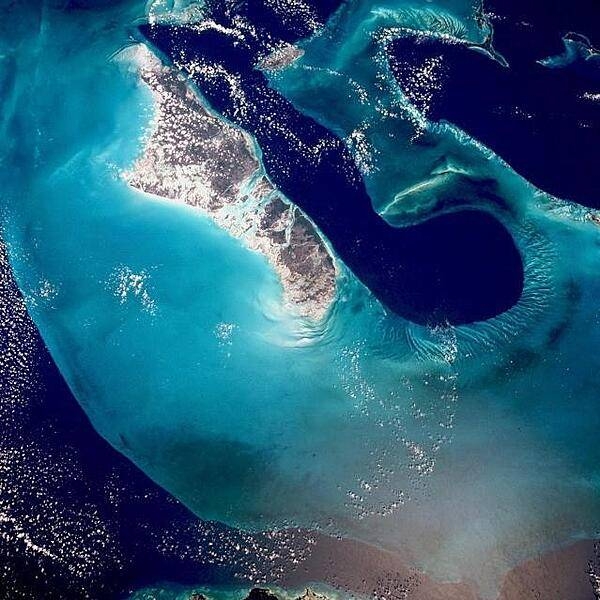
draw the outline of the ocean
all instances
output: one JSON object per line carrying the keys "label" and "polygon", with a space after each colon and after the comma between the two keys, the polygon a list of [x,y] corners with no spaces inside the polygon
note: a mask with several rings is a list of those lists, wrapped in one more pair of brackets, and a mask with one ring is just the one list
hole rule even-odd
{"label": "ocean", "polygon": [[[534,153],[521,141],[504,154],[496,131],[489,138],[469,126],[477,85],[445,93],[438,85],[447,61],[458,71],[489,58],[471,48],[485,38],[467,2],[362,2],[320,5],[315,18],[327,22],[321,34],[298,41],[305,54],[282,72],[263,73],[255,62],[273,38],[294,42],[313,31],[301,21],[268,21],[270,3],[252,2],[213,15],[224,26],[199,32],[164,24],[149,26],[145,2],[91,3],[87,7],[16,4],[2,23],[1,93],[3,98],[1,167],[3,236],[18,285],[54,362],[98,434],[198,517],[253,532],[299,526],[366,541],[402,553],[408,562],[440,580],[474,579],[485,597],[493,597],[506,570],[536,553],[598,534],[600,511],[597,379],[599,232],[587,209],[552,196],[542,180],[527,181],[511,152]],[[333,249],[339,268],[337,299],[323,323],[307,323],[284,308],[281,284],[269,263],[194,209],[132,190],[121,175],[139,156],[153,116],[152,98],[123,49],[143,39],[179,66],[198,59],[222,66],[237,89],[199,70],[192,81],[212,111],[255,136],[269,179],[314,221]],[[399,36],[392,55],[405,61],[402,72],[385,62],[385,41]],[[244,44],[233,44],[225,28],[241,25],[249,32]],[[564,186],[573,180],[573,200],[582,178],[565,168]],[[585,189],[586,206],[597,206],[597,185]],[[479,103],[485,123],[491,109]],[[460,105],[460,115],[445,110]]]}

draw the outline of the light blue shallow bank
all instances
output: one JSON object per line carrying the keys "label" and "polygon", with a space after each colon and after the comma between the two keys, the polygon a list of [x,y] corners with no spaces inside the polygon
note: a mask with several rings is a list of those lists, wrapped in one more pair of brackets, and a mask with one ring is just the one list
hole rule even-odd
{"label": "light blue shallow bank", "polygon": [[[488,323],[429,331],[388,315],[348,273],[343,274],[338,299],[326,323],[312,329],[281,309],[281,286],[269,265],[198,213],[130,190],[119,175],[140,152],[140,138],[152,115],[152,102],[130,64],[112,57],[127,41],[127,28],[146,11],[142,2],[131,2],[116,10],[65,14],[51,9],[14,12],[4,26],[0,78],[3,99],[1,163],[2,217],[12,263],[31,312],[57,364],[99,433],[200,516],[250,528],[314,524],[401,551],[416,565],[443,579],[472,578],[491,594],[506,568],[538,551],[596,533],[600,527],[600,463],[598,387],[600,228],[584,218],[584,210],[542,196],[495,159],[449,128],[439,131],[439,146],[430,156],[419,156],[409,144],[392,161],[384,137],[374,135],[380,169],[367,179],[375,206],[393,220],[420,218],[434,209],[426,195],[389,205],[397,193],[419,183],[435,156],[451,149],[459,168],[499,178],[514,210],[509,226],[524,254],[527,286],[519,305]],[[347,34],[334,55],[320,52],[318,39],[299,64],[272,82],[300,107],[345,134],[370,118],[374,128],[395,127],[399,136],[406,126],[374,120],[373,103],[402,102],[398,90],[369,88],[378,66],[359,32],[397,23],[428,23],[418,2],[410,12],[400,1],[382,7],[359,1],[344,16]],[[302,83],[339,95],[342,74],[367,90],[369,102],[353,105],[356,114],[332,113],[328,96],[307,93]],[[441,7],[462,22],[469,11],[458,3]],[[331,61],[316,76],[310,61]]]}

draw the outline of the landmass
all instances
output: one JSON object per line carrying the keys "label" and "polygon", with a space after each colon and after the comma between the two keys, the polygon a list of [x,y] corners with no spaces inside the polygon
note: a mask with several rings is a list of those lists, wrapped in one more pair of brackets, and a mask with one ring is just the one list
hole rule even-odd
{"label": "landmass", "polygon": [[130,185],[142,191],[193,206],[208,215],[221,227],[240,240],[249,248],[264,255],[274,268],[282,283],[285,305],[302,317],[318,322],[325,316],[335,297],[336,289],[336,267],[334,259],[325,242],[313,224],[302,212],[279,193],[264,174],[249,135],[210,113],[199,97],[176,71],[164,65],[148,48],[141,44],[132,51],[141,79],[150,89],[155,101],[155,117],[141,156],[124,176]]}
{"label": "landmass", "polygon": [[259,64],[260,68],[269,71],[276,71],[284,68],[290,65],[304,54],[305,51],[292,44],[284,44],[272,52],[264,59]]}

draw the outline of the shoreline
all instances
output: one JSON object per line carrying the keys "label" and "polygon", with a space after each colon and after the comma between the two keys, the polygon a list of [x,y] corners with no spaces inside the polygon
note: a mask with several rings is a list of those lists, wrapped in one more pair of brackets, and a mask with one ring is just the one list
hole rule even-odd
{"label": "shoreline", "polygon": [[335,299],[337,290],[337,269],[334,257],[314,225],[299,209],[280,194],[265,175],[249,135],[211,114],[192,90],[173,70],[166,66],[141,42],[130,50],[141,81],[149,88],[153,97],[156,112],[141,153],[130,170],[123,172],[124,179],[132,188],[170,200],[179,201],[200,210],[220,227],[244,243],[247,248],[263,255],[273,268],[281,281],[285,307],[301,317],[317,322],[324,319]]}
{"label": "shoreline", "polygon": [[[408,565],[406,559],[399,554],[351,539],[339,539],[310,531],[312,553],[291,570],[280,577],[257,574],[258,578],[286,589],[302,589],[316,582],[339,590],[338,595],[327,600],[343,599],[344,590],[353,596],[367,596],[376,600],[481,600],[471,582],[440,582]],[[26,408],[49,435],[42,437],[44,450],[52,452],[62,449],[66,430],[72,443],[92,444],[93,452],[82,456],[84,477],[91,477],[98,465],[99,456],[104,465],[116,470],[129,481],[134,481],[141,498],[153,497],[150,504],[132,498],[126,501],[127,509],[144,515],[142,528],[153,524],[159,531],[170,532],[179,524],[192,524],[197,522],[185,508],[169,499],[168,493],[149,481],[146,476],[96,434],[81,409],[72,411],[74,399],[48,356],[48,368],[52,380],[61,392],[57,397],[55,386],[50,417],[44,416],[49,409],[48,402],[24,398]],[[588,539],[570,542],[559,548],[531,557],[512,568],[505,574],[498,595],[493,600],[600,600],[600,542]],[[144,561],[155,560],[153,578],[177,580],[184,575],[189,582],[201,565],[192,558],[193,551],[201,540],[193,536],[186,544],[191,555],[160,558],[156,548],[148,546],[137,550]],[[16,283],[10,277],[8,262],[4,262],[5,295],[9,294],[8,310],[19,311],[18,331],[27,331],[30,338],[37,340],[37,331],[19,298]],[[134,560],[136,556],[128,556],[138,531],[133,527],[126,541],[111,537],[111,542],[122,555]],[[90,480],[93,484],[85,501],[105,502],[103,480]],[[46,573],[60,573],[65,563],[54,564],[52,556],[43,553],[40,557]],[[55,430],[55,410],[69,411],[71,421],[59,420],[65,430]],[[105,568],[118,585],[122,572],[111,570],[118,567],[102,564],[97,577],[102,578]],[[108,524],[120,522],[120,505],[109,508]],[[28,466],[34,474],[45,465],[34,462],[39,453],[34,453]],[[29,417],[24,416],[16,435],[20,437],[25,432]],[[45,352],[41,339],[29,351]],[[34,541],[40,535],[35,526],[27,532]],[[87,582],[75,578],[73,585],[84,586]],[[247,575],[243,580],[248,588],[253,584]],[[241,544],[248,543],[249,538],[241,537]],[[288,555],[296,560],[298,555],[295,551]],[[15,475],[14,484],[22,480]],[[302,537],[303,531],[298,529],[297,536]],[[92,586],[102,579],[93,579]],[[0,243],[0,258],[4,250]],[[61,399],[57,408],[56,397]],[[292,565],[287,557],[285,564]]]}

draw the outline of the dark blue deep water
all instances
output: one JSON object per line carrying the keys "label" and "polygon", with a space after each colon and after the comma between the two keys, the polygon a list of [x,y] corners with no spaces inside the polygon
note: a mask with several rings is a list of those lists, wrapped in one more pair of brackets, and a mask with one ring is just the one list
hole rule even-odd
{"label": "dark blue deep water", "polygon": [[[547,535],[550,541],[570,539],[575,532],[588,532],[596,522],[588,516],[596,514],[598,480],[595,438],[597,409],[597,327],[597,261],[590,249],[597,249],[597,241],[587,229],[583,235],[579,231],[580,223],[566,234],[551,218],[552,226],[557,228],[556,245],[562,270],[572,272],[565,297],[569,304],[562,315],[563,289],[551,284],[543,290],[561,320],[551,331],[548,343],[540,350],[528,329],[518,330],[514,335],[522,345],[508,348],[499,345],[491,359],[499,365],[491,374],[478,364],[486,361],[485,356],[477,356],[463,368],[460,395],[454,392],[454,365],[444,362],[420,383],[420,368],[409,384],[417,386],[416,401],[408,394],[405,401],[429,412],[430,423],[419,421],[417,426],[433,440],[437,440],[438,429],[455,421],[454,404],[460,396],[461,410],[458,414],[452,448],[456,462],[444,472],[444,463],[440,468],[442,477],[435,482],[442,490],[433,521],[451,521],[444,539],[456,541],[456,547],[446,548],[446,556],[480,552],[478,545],[468,548],[465,539],[490,539],[504,528],[512,535],[518,530],[527,536],[530,516],[545,518],[559,530]],[[181,50],[187,60],[199,59],[223,66],[238,79],[246,101],[242,111],[236,110],[238,100],[224,81],[196,75],[195,82],[215,110],[253,134],[258,142],[267,172],[277,187],[308,214],[326,236],[341,259],[390,311],[419,323],[465,323],[489,318],[506,310],[517,302],[523,289],[523,263],[512,237],[503,224],[489,213],[472,209],[458,211],[431,219],[419,225],[401,228],[392,227],[375,213],[361,177],[350,154],[338,137],[295,108],[289,101],[271,88],[263,74],[254,67],[265,37],[292,42],[312,32],[306,22],[291,19],[285,22],[275,16],[267,3],[251,0],[246,3],[214,1],[213,18],[227,26],[233,10],[257,27],[258,33],[254,44],[233,46],[230,39],[213,31],[198,33],[182,27],[142,26],[141,33],[168,59],[178,59]],[[32,449],[24,467],[26,476],[19,472],[9,482],[26,482],[20,500],[11,504],[11,515],[19,523],[25,523],[34,540],[64,539],[66,545],[73,538],[72,523],[77,523],[76,515],[96,514],[109,543],[96,545],[95,538],[82,541],[80,548],[98,556],[89,574],[74,573],[70,570],[76,562],[27,552],[13,540],[0,539],[0,598],[108,598],[122,598],[129,589],[163,580],[194,584],[230,582],[236,565],[227,559],[221,567],[208,566],[193,553],[193,549],[212,546],[222,550],[224,540],[236,539],[237,532],[220,525],[207,525],[194,516],[179,502],[152,481],[98,435],[63,379],[39,335],[35,333],[29,341],[34,346],[37,359],[35,376],[40,385],[31,390],[24,403],[0,427],[2,449]],[[597,66],[593,46],[598,43],[599,3],[580,0],[566,4],[520,1],[513,4],[500,0],[485,7],[494,12],[495,48],[508,60],[509,68],[464,45],[451,45],[431,38],[420,43],[408,34],[394,43],[390,49],[395,74],[401,84],[406,70],[431,56],[442,54],[446,63],[448,78],[430,117],[452,121],[495,150],[522,174],[544,190],[593,206],[600,206],[598,190],[594,177],[598,162],[598,105],[585,96],[598,91]],[[119,410],[123,400],[139,401],[133,391],[137,382],[146,378],[151,384],[153,371],[164,377],[153,391],[152,402],[140,404],[140,413],[147,411],[148,421],[139,420],[146,436],[155,435],[150,425],[166,419],[159,400],[173,393],[173,404],[184,416],[167,427],[165,437],[186,437],[180,423],[184,420],[202,433],[206,413],[221,400],[225,409],[231,408],[231,422],[223,419],[233,432],[240,410],[238,400],[254,387],[239,385],[233,376],[235,369],[219,355],[214,361],[232,384],[221,397],[220,390],[213,389],[201,378],[214,367],[197,361],[202,367],[195,372],[187,367],[197,355],[180,349],[199,348],[203,344],[191,344],[198,338],[181,336],[181,346],[173,342],[162,355],[158,350],[160,334],[170,327],[168,319],[156,326],[157,338],[130,336],[131,352],[127,353],[128,345],[121,355],[98,333],[100,326],[90,335],[87,321],[82,317],[77,339],[83,347],[94,347],[91,363],[100,364],[101,378],[82,369],[71,374],[70,384],[80,384],[82,405],[100,403],[105,396],[94,393],[105,380],[119,381],[124,389],[110,395],[112,403],[100,407],[109,415],[105,420],[114,425],[124,453],[136,454],[129,446],[136,444],[122,432]],[[328,368],[335,378],[330,381],[311,365],[298,373],[308,382],[323,380],[322,388],[315,394],[311,386],[298,391],[315,402],[310,414],[321,419],[318,406],[329,408],[330,399],[335,399],[336,405],[350,404],[351,392],[362,399],[366,385],[352,369],[353,363],[341,362],[340,371],[355,376],[358,381],[350,380],[348,396],[328,396],[329,388],[339,389],[337,367]],[[259,402],[248,412],[253,419],[266,396],[273,406],[292,406],[293,396],[284,385],[277,387],[278,378],[288,378],[288,373],[272,367],[268,353],[262,362],[249,360],[250,367],[270,365],[266,377],[246,377],[263,381],[271,387],[260,388]],[[69,221],[70,215],[80,216],[63,197],[59,186],[55,197],[50,190],[48,204],[57,215],[56,222],[65,223],[65,231],[56,231],[56,238],[66,238],[80,226]],[[50,78],[52,86],[39,85],[45,72],[40,68],[32,96],[43,105],[44,91],[61,89],[57,95],[61,103],[68,98],[61,78]],[[85,172],[69,175],[61,162],[48,179],[79,179],[91,188],[103,186]],[[82,278],[72,277],[76,285],[65,283],[64,292],[77,308],[85,304],[73,291],[96,289]],[[86,9],[113,3],[101,0],[76,0],[64,3],[57,1],[50,4],[61,8]],[[55,222],[41,211],[40,220],[30,219],[26,237],[31,247],[36,246],[36,226]],[[572,54],[543,66],[535,61],[564,52],[561,37],[570,33]],[[209,461],[215,455],[199,443],[184,454],[181,463],[202,457]],[[56,320],[56,330],[60,331],[61,319],[74,321],[78,312],[69,313],[67,309],[42,308]],[[41,245],[40,256],[67,255],[69,244]],[[290,436],[286,428],[277,429],[283,419],[273,417],[275,433],[287,436],[286,447],[306,433],[302,428]],[[318,17],[323,22],[340,4],[332,0],[316,5]],[[492,185],[477,186],[480,197],[494,206],[503,202],[494,195]],[[381,371],[392,372],[394,393],[403,372],[398,364],[382,362]],[[112,319],[109,324],[118,331],[122,306],[115,300],[106,311]],[[16,284],[0,294],[0,305],[9,305],[18,295]],[[15,138],[25,146],[36,138],[33,131],[15,129]],[[391,411],[385,435],[396,436],[397,431],[391,427],[397,416],[392,407],[382,402],[382,410]],[[490,517],[491,528],[482,535],[479,526],[489,514],[501,517],[495,531]],[[184,313],[186,330],[200,329],[197,313]],[[31,204],[31,212],[35,214],[36,204],[23,184],[22,205]],[[12,401],[11,390],[0,380],[0,393],[7,406]],[[168,372],[171,362],[158,360],[169,354],[176,355],[172,363],[180,361],[184,367]],[[234,345],[225,349],[247,360],[248,350]],[[180,382],[190,380],[196,386],[192,392],[203,391],[205,397],[197,398]],[[154,322],[145,330],[143,313],[133,332],[153,331]],[[65,44],[70,50],[64,53],[65,64],[72,66],[73,45]],[[64,529],[49,526],[49,518],[57,514]],[[314,363],[329,365],[328,354],[317,354]],[[44,136],[52,140],[53,128],[42,120]],[[521,539],[516,537],[513,545],[519,549],[510,559],[521,558]],[[439,396],[429,384],[434,381],[451,382],[441,386]],[[427,522],[428,513],[415,503],[417,516]],[[150,357],[147,364],[132,358],[137,351]],[[454,486],[447,486],[446,473],[460,477]],[[160,446],[160,430],[152,458],[169,445]],[[71,116],[67,110],[56,112],[56,122]],[[173,290],[189,290],[174,276]],[[117,230],[115,237],[126,238],[133,229]],[[451,398],[447,422],[439,416]],[[70,138],[65,137],[66,157],[71,159]],[[178,309],[169,311],[168,300],[165,304],[165,315],[172,318]],[[89,81],[75,78],[74,91]],[[117,369],[122,368],[121,381],[108,371]],[[103,244],[110,245],[112,238],[102,238],[103,229],[98,236]],[[90,202],[81,213],[98,211]],[[207,537],[197,532],[205,526],[211,531]],[[0,351],[6,351],[5,338],[0,336]],[[322,464],[311,455],[310,468]],[[182,299],[182,306],[191,305],[190,295]],[[316,146],[322,149],[317,155],[306,150]],[[82,249],[91,247],[82,233]],[[196,486],[209,486],[214,482],[200,480]],[[132,236],[125,241],[133,246],[139,238]],[[332,429],[338,425],[333,418],[325,426]],[[463,490],[472,503],[464,502],[460,494]],[[314,424],[309,422],[305,431],[314,432]],[[84,113],[88,105],[79,104],[77,110]],[[159,291],[167,288],[166,284],[160,287],[160,272],[157,276]],[[374,433],[371,429],[365,429],[365,440]],[[149,244],[160,245],[160,240],[149,238]],[[202,270],[198,260],[190,270]],[[293,359],[297,365],[303,358],[297,353]],[[256,430],[262,435],[263,423],[258,422]],[[73,357],[82,348],[72,345]],[[93,95],[80,94],[74,97],[87,99]],[[282,348],[276,348],[278,355],[287,356]],[[402,543],[412,540],[397,534]],[[473,514],[483,515],[479,520],[470,518]],[[7,113],[16,110],[7,103]],[[371,378],[377,383],[378,369]],[[388,382],[384,380],[380,387],[385,390]],[[72,264],[65,260],[65,272]],[[426,553],[435,562],[435,553]],[[575,512],[581,515],[580,519],[572,518]],[[374,351],[368,344],[366,354]],[[226,270],[219,264],[216,271]],[[70,333],[61,332],[66,340]],[[25,161],[31,157],[24,151]],[[214,337],[210,330],[207,339]],[[451,205],[452,198],[444,198]],[[120,362],[115,356],[124,356]]]}
{"label": "dark blue deep water", "polygon": [[[185,55],[185,61],[200,59],[223,65],[229,72],[239,76],[245,99],[243,116],[236,109],[236,99],[225,81],[196,76],[194,80],[213,108],[254,135],[261,149],[266,170],[275,185],[290,199],[307,213],[329,240],[340,258],[383,304],[396,313],[418,323],[465,323],[490,318],[512,307],[520,296],[523,284],[523,270],[521,258],[510,235],[500,222],[490,215],[481,211],[467,210],[435,218],[417,226],[401,229],[390,226],[374,212],[360,175],[348,151],[334,134],[294,108],[292,104],[269,86],[264,73],[254,68],[260,46],[233,44],[231,38],[214,31],[197,32],[189,28],[166,26],[141,26],[141,34],[173,62]],[[317,160],[304,149],[323,144],[327,149],[320,152]]]}
{"label": "dark blue deep water", "polygon": [[[110,599],[125,597],[128,591],[160,580],[187,583],[232,581],[232,567],[219,568],[206,565],[192,554],[161,546],[161,540],[175,535],[192,548],[207,542],[198,533],[198,519],[167,492],[155,484],[126,458],[111,447],[94,429],[67,385],[37,332],[28,328],[22,331],[24,344],[34,350],[35,371],[26,373],[31,385],[23,398],[25,404],[0,424],[0,447],[3,454],[28,447],[22,472],[4,473],[0,502],[10,503],[9,516],[17,523],[26,523],[27,536],[40,546],[47,543],[52,555],[28,551],[10,536],[0,537],[0,600],[38,597],[46,599],[74,600],[79,598]],[[65,552],[55,550],[57,540],[64,540],[65,547],[76,546],[82,554],[96,555],[89,573],[79,572],[73,559]],[[19,302],[20,295],[14,281],[3,281],[0,287],[0,303],[9,310],[11,303]],[[0,400],[6,408],[13,401],[11,381],[3,372],[0,381]],[[209,537],[232,532],[224,526],[211,524]],[[0,351],[6,351],[6,328],[0,330]],[[96,538],[94,532],[97,528],[106,533],[106,537]],[[95,515],[98,525],[88,520],[88,515]],[[19,320],[11,326],[20,327]]]}
{"label": "dark blue deep water", "polygon": [[485,9],[491,13],[491,22],[494,28],[493,47],[506,59],[506,66],[477,50],[444,38],[428,37],[408,32],[389,46],[392,69],[402,88],[409,85],[414,69],[428,59],[443,56],[444,73],[441,88],[427,108],[427,116],[434,121],[444,120],[455,124],[496,152],[519,173],[539,188],[555,196],[593,207],[600,207],[600,186],[598,182],[598,143],[600,139],[600,101],[596,95],[600,92],[600,55],[594,46],[600,44],[600,3],[577,0],[573,3],[542,2],[529,0],[510,3],[498,1],[485,3]]}

